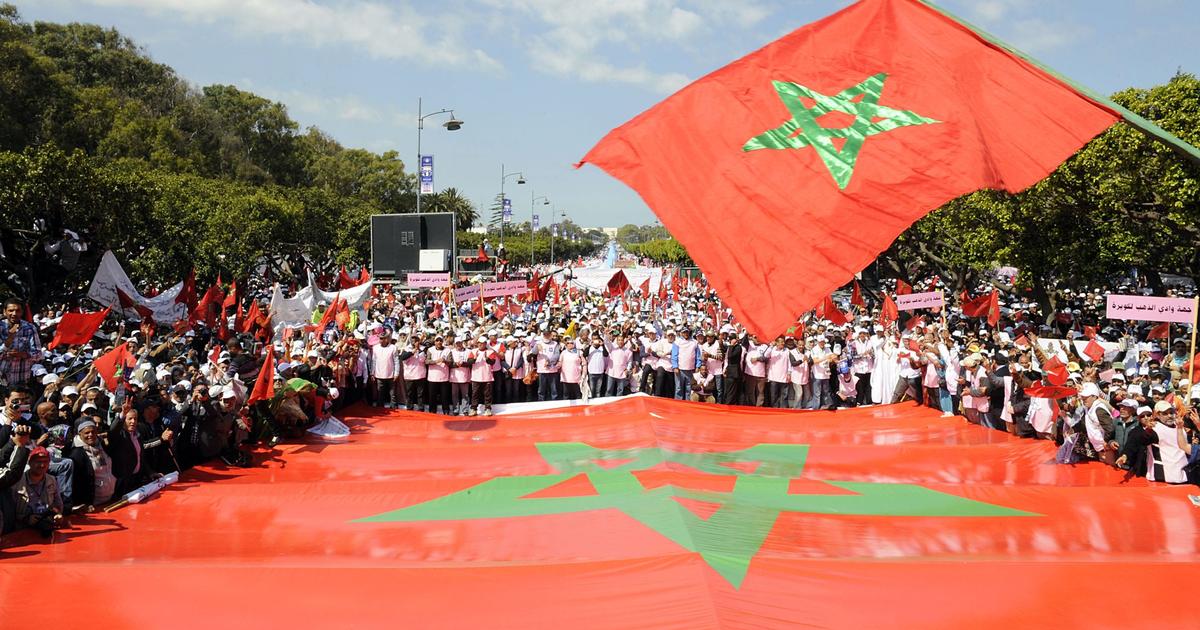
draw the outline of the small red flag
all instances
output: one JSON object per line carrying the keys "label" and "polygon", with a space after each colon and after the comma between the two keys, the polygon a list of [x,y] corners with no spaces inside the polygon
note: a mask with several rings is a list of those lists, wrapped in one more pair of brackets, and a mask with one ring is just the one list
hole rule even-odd
{"label": "small red flag", "polygon": [[631,286],[627,278],[622,270],[617,270],[610,279],[607,285],[608,294],[613,297],[619,296],[630,290]]}
{"label": "small red flag", "polygon": [[1170,332],[1170,322],[1162,322],[1162,323],[1155,325],[1149,332],[1147,336],[1147,340],[1158,339],[1168,339]]}
{"label": "small red flag", "polygon": [[1086,355],[1093,362],[1099,362],[1104,358],[1105,352],[1104,348],[1092,338],[1085,347],[1082,354]]}
{"label": "small red flag", "polygon": [[879,321],[882,326],[886,327],[895,322],[899,318],[897,306],[891,296],[885,293],[883,296],[883,302],[879,317]]}
{"label": "small red flag", "polygon": [[832,296],[827,296],[823,302],[816,315],[820,319],[826,319],[836,326],[841,326],[845,324],[849,321],[847,315],[840,310],[833,301]]}
{"label": "small red flag", "polygon": [[97,372],[104,382],[106,387],[110,391],[115,391],[123,377],[124,369],[133,365],[137,358],[128,351],[127,343],[123,343],[94,360],[93,365]]}
{"label": "small red flag", "polygon": [[924,321],[924,316],[917,316],[909,319],[906,323],[904,327],[906,331],[910,331],[914,329],[919,325],[923,325]]}
{"label": "small red flag", "polygon": [[273,353],[269,347],[265,354],[264,362],[260,370],[254,386],[247,400],[247,405],[251,405],[260,400],[271,400],[274,396],[274,384],[275,362]]}
{"label": "small red flag", "polygon": [[901,279],[896,279],[896,295],[903,295],[912,294],[913,290],[910,284]]}
{"label": "small red flag", "polygon": [[1030,397],[1056,399],[1068,398],[1077,394],[1078,390],[1074,388],[1056,385],[1039,385],[1025,388],[1024,392]]}
{"label": "small red flag", "polygon": [[1000,314],[999,310],[998,291],[993,289],[991,293],[974,298],[968,298],[965,292],[961,295],[963,314],[969,317],[986,318],[989,325],[994,326],[998,323]]}
{"label": "small red flag", "polygon": [[640,293],[643,297],[649,295],[650,287],[650,277],[647,277],[641,284],[639,288]]}
{"label": "small red flag", "polygon": [[1021,347],[1027,347],[1031,344],[1028,339],[1025,335],[1021,335],[1014,340],[1014,345]]}
{"label": "small red flag", "polygon": [[53,338],[47,347],[53,349],[61,345],[78,345],[88,343],[92,338],[110,312],[109,307],[102,311],[91,313],[66,313],[58,324]]}
{"label": "small red flag", "polygon": [[261,315],[257,300],[252,300],[251,305],[248,311],[242,321],[242,324],[239,330],[243,333],[249,333]]}
{"label": "small red flag", "polygon": [[1046,378],[1052,385],[1059,386],[1064,385],[1070,376],[1066,366],[1059,357],[1056,355],[1051,357],[1043,364],[1042,368]]}
{"label": "small red flag", "polygon": [[1087,339],[1092,340],[1096,339],[1097,335],[1097,327],[1095,326],[1083,325],[1083,336]]}
{"label": "small red flag", "polygon": [[856,278],[852,284],[852,293],[850,303],[853,305],[865,308],[865,301],[862,295],[859,283]]}

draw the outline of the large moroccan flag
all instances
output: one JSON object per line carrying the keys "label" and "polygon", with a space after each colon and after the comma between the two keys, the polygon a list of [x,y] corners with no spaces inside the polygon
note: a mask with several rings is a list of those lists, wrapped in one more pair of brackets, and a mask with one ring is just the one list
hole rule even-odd
{"label": "large moroccan flag", "polygon": [[53,349],[61,345],[79,345],[88,343],[102,324],[110,312],[110,307],[101,311],[90,313],[75,313],[71,312],[65,313],[58,324],[53,338],[47,347]]}
{"label": "large moroccan flag", "polygon": [[[71,536],[47,545],[30,529],[6,537],[0,579],[5,629],[62,628],[61,618],[86,619],[88,629],[132,628],[213,629],[213,615],[180,613],[179,597],[146,597],[146,586],[208,602],[244,602],[249,595],[278,605],[241,605],[227,616],[237,628],[683,630],[787,628],[889,630],[1023,630],[1027,628],[1196,628],[1194,606],[1163,605],[1165,585],[1194,585],[1200,556],[1200,517],[1188,498],[1195,487],[1150,483],[1098,462],[1056,466],[1053,441],[1022,439],[909,403],[823,412],[739,408],[633,396],[603,405],[548,409],[479,420],[355,406],[338,413],[353,430],[348,438],[325,442],[316,438],[254,449],[255,466],[235,469],[216,461],[182,473],[180,483],[136,506],[72,523]],[[71,592],[48,606],[24,605],[32,583],[46,592]]]}
{"label": "large moroccan flag", "polygon": [[954,198],[983,188],[1020,192],[1042,179],[1076,151],[1123,116],[1162,138],[1170,135],[1101,97],[1089,94],[920,0],[863,0],[837,13],[800,29],[700,79],[610,133],[583,158],[634,188],[705,272],[715,288],[749,330],[770,339],[866,266],[914,221]]}

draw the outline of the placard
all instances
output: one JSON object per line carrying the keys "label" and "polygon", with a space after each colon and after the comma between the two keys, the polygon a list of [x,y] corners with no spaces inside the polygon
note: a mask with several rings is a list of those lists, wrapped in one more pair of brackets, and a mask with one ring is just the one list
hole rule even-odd
{"label": "placard", "polygon": [[1107,298],[1106,316],[1108,319],[1149,321],[1191,324],[1195,323],[1194,299],[1109,294]]}
{"label": "placard", "polygon": [[895,303],[898,310],[909,310],[944,307],[944,298],[942,292],[934,291],[936,292],[916,293],[895,296]]}
{"label": "placard", "polygon": [[436,288],[445,287],[450,281],[450,273],[410,273],[406,275],[406,283],[409,287],[420,288]]}

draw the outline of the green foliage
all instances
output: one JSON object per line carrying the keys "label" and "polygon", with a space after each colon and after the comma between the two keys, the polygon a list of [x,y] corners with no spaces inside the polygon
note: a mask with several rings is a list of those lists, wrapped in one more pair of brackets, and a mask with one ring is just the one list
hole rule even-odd
{"label": "green foliage", "polygon": [[639,257],[648,258],[653,261],[662,264],[681,265],[679,264],[689,265],[693,264],[690,256],[682,245],[673,238],[665,238],[642,243],[627,243],[622,246],[629,252]]}
{"label": "green foliage", "polygon": [[623,245],[627,245],[630,243],[646,243],[657,240],[669,239],[672,237],[665,228],[659,224],[642,226],[631,224],[626,224],[618,229],[616,240]]}
{"label": "green foliage", "polygon": [[[413,212],[416,205],[416,180],[395,152],[379,153],[345,148],[315,127],[302,131],[283,105],[229,85],[194,88],[117,31],[87,24],[24,23],[12,5],[0,4],[0,143],[0,240],[9,256],[0,263],[0,290],[44,301],[70,298],[86,285],[103,250],[112,249],[137,280],[162,286],[178,281],[193,266],[201,278],[269,275],[282,281],[318,263],[361,264],[369,259],[369,218],[372,214]],[[462,228],[478,221],[477,209],[454,188],[422,198],[425,211],[455,212]],[[64,228],[80,234],[90,247],[78,260],[63,262],[43,252],[61,238]]]}

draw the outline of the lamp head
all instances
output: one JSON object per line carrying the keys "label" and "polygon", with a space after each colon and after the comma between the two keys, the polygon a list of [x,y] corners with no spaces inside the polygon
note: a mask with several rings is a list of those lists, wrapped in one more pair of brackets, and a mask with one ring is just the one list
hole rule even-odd
{"label": "lamp head", "polygon": [[462,128],[465,122],[459,119],[455,118],[453,112],[451,112],[451,118],[442,125],[449,131],[456,131]]}

